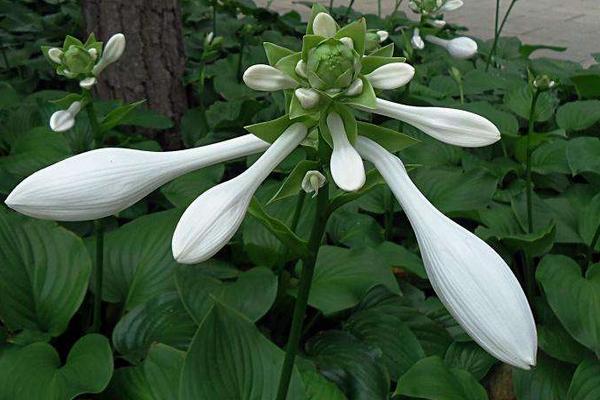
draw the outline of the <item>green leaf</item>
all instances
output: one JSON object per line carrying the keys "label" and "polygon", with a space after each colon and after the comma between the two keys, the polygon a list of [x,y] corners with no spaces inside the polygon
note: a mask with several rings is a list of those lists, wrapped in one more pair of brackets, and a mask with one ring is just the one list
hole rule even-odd
{"label": "green leaf", "polygon": [[[105,235],[104,248],[104,270],[103,299],[108,302],[117,303],[124,303],[124,309],[129,310],[168,290],[172,290],[174,286],[173,276],[174,268],[177,264],[173,258],[171,248],[171,239],[182,210],[170,210],[144,216],[124,225],[117,229]],[[95,243],[90,243],[90,251],[95,254]]]}
{"label": "green leaf", "polygon": [[361,63],[362,67],[360,71],[362,75],[366,75],[372,72],[378,68],[382,66],[386,65],[390,63],[402,63],[406,61],[406,59],[402,57],[389,57],[370,55],[362,58]]}
{"label": "green leaf", "polygon": [[294,53],[294,51],[278,45],[268,42],[263,43],[264,48],[268,61],[271,66],[274,66],[280,59],[290,55]]}
{"label": "green leaf", "polygon": [[558,52],[563,52],[567,50],[567,47],[554,46],[550,45],[532,45],[524,44],[520,47],[519,51],[522,56],[522,57],[527,58],[534,52],[538,50],[550,50]]}
{"label": "green leaf", "polygon": [[567,103],[560,106],[557,111],[556,117],[556,121],[559,127],[568,131],[579,131],[587,129],[597,123],[600,119],[600,100],[587,100],[583,101],[576,101]]}
{"label": "green leaf", "polygon": [[320,165],[317,161],[303,160],[297,164],[289,175],[285,179],[283,183],[267,204],[275,202],[279,200],[291,197],[297,195],[302,189],[301,184],[307,172],[311,170],[319,170]]}
{"label": "green leaf", "polygon": [[600,355],[600,264],[593,264],[583,277],[580,266],[573,260],[563,255],[547,255],[542,260],[537,269],[536,278],[540,283],[545,293],[550,306],[567,331],[578,341],[595,352],[597,356]]}
{"label": "green leaf", "polygon": [[390,378],[387,370],[381,361],[381,350],[366,345],[348,333],[340,331],[327,331],[312,338],[307,345],[307,353],[315,362],[321,374],[333,381],[341,388],[349,399],[361,400],[384,399],[388,396],[390,385]]}
{"label": "green leaf", "polygon": [[363,89],[362,93],[356,96],[351,97],[347,96],[342,97],[340,101],[345,104],[352,106],[361,106],[370,109],[376,109],[376,96],[373,88],[371,84],[368,79],[363,76],[360,76],[359,79],[361,79],[363,83]]}
{"label": "green leaf", "polygon": [[448,349],[444,358],[445,364],[452,368],[458,368],[469,372],[478,380],[483,379],[487,374],[492,366],[497,363],[497,360],[474,342],[454,342]]}
{"label": "green leaf", "polygon": [[373,249],[365,248],[351,250],[330,246],[322,246],[318,254],[314,277],[308,303],[327,315],[350,308],[358,304],[368,290],[377,285],[383,285],[393,292],[398,293],[399,289],[389,266]]}
{"label": "green leaf", "polygon": [[270,121],[245,126],[246,130],[263,140],[269,143],[273,143],[291,124],[296,122],[289,119],[288,114],[278,118]]}
{"label": "green leaf", "polygon": [[570,379],[574,369],[569,365],[553,359],[541,353],[537,356],[537,366],[531,370],[525,370],[513,368],[513,382],[514,392],[518,400],[536,400],[540,399],[547,400],[565,400]]}
{"label": "green leaf", "polygon": [[83,243],[79,237],[52,222],[32,219],[12,213],[0,207],[0,266],[0,316],[3,323],[10,330],[25,329],[47,333],[56,337],[65,331],[71,318],[80,306],[86,293],[91,269],[91,261]]}
{"label": "green leaf", "polygon": [[236,281],[223,281],[201,264],[193,267],[185,266],[177,267],[176,278],[178,291],[185,307],[196,323],[200,325],[217,301],[224,304],[252,321],[257,321],[269,310],[275,299],[277,292],[277,280],[275,276],[269,269],[262,267],[256,267],[250,270],[240,273]]}
{"label": "green leaf", "polygon": [[576,370],[568,390],[567,397],[568,400],[592,400],[600,398],[600,361],[596,360],[586,360],[579,365]]}
{"label": "green leaf", "polygon": [[[531,104],[533,99],[533,93],[527,84],[518,88],[514,89],[506,93],[504,97],[504,102],[507,107],[516,114],[528,121],[531,108]],[[544,92],[540,94],[536,104],[536,108],[534,117],[535,121],[540,122],[546,121],[554,115],[554,111],[557,101],[549,92]]]}
{"label": "green leaf", "polygon": [[0,397],[4,399],[21,400],[43,399],[48,400],[69,400],[85,393],[98,393],[104,390],[110,380],[113,370],[113,362],[110,346],[106,338],[97,334],[89,334],[77,340],[69,352],[65,364],[61,366],[61,360],[56,350],[50,344],[38,342],[22,348],[15,346],[8,348],[2,352],[0,359]]}
{"label": "green leaf", "polygon": [[534,150],[531,156],[532,171],[539,174],[549,174],[553,173],[570,174],[571,172],[567,157],[567,153],[568,141],[558,139],[550,142],[544,143]]}
{"label": "green leaf", "polygon": [[125,116],[119,123],[119,125],[129,125],[143,128],[163,130],[168,129],[173,127],[173,123],[170,118],[161,114],[158,112],[151,109],[141,108],[135,108]]}
{"label": "green leaf", "polygon": [[351,248],[362,247],[373,247],[384,241],[384,233],[382,228],[376,220],[372,216],[352,211],[348,209],[341,209],[335,211],[331,216],[327,225],[327,233],[330,237],[332,242],[342,244]]}
{"label": "green leaf", "polygon": [[[369,56],[384,57],[392,57],[394,53],[394,43],[391,43],[387,45],[382,47],[378,49],[369,54]],[[406,59],[402,57],[402,59],[404,59],[405,60]]]}
{"label": "green leaf", "polygon": [[225,168],[223,164],[219,164],[208,167],[186,174],[175,179],[162,187],[161,192],[173,205],[179,208],[185,208],[191,204],[197,197],[207,190],[219,183],[223,176]]}
{"label": "green leaf", "polygon": [[[578,232],[586,245],[591,246],[595,234],[600,224],[600,192],[590,200],[580,212],[578,216]],[[600,240],[596,245],[596,250],[600,248]]]}
{"label": "green leaf", "polygon": [[[283,351],[266,339],[250,321],[234,310],[216,301],[201,324],[188,351],[181,375],[179,400],[218,399],[252,399],[275,400],[284,355]],[[300,375],[294,367],[287,400],[305,399]]]}
{"label": "green leaf", "polygon": [[376,142],[390,152],[395,153],[419,142],[418,140],[397,131],[380,126],[360,121],[357,121],[358,134],[368,138]]}
{"label": "green leaf", "polygon": [[187,313],[176,292],[167,292],[151,299],[147,302],[134,308],[122,317],[113,330],[112,339],[115,349],[129,361],[133,363],[138,363],[143,359],[153,343],[159,342],[182,350],[186,350],[196,329],[196,325]]}
{"label": "green leaf", "polygon": [[421,259],[414,253],[405,248],[405,247],[392,242],[386,241],[376,247],[377,252],[394,268],[399,268],[412,273],[423,279],[428,279]]}
{"label": "green leaf", "polygon": [[600,175],[600,157],[597,155],[600,154],[600,138],[592,137],[580,137],[575,139],[570,140],[567,149],[567,158],[573,175],[579,174],[583,172],[592,172]]}
{"label": "green leaf", "polygon": [[104,117],[100,123],[100,129],[103,133],[113,128],[122,123],[125,118],[137,107],[144,103],[147,100],[142,100],[136,102],[119,106],[111,111]]}
{"label": "green leaf", "polygon": [[305,35],[302,39],[302,47],[301,58],[304,62],[308,62],[308,55],[311,49],[315,47],[323,41],[327,39],[323,37],[316,35]]}
{"label": "green leaf", "polygon": [[360,18],[360,19],[345,26],[338,30],[334,37],[337,39],[340,39],[344,37],[350,37],[353,42],[354,50],[362,57],[365,51],[366,25],[366,21],[364,18]]}
{"label": "green leaf", "polygon": [[574,84],[578,94],[580,98],[589,98],[591,99],[600,97],[600,74],[597,72],[580,72],[569,77],[570,81]]}
{"label": "green leaf", "polygon": [[309,369],[301,367],[300,373],[301,373],[307,397],[307,400],[347,400],[347,398],[342,391],[338,388],[336,384],[328,380],[318,373],[314,367]]}
{"label": "green leaf", "polygon": [[485,390],[477,381],[473,376],[466,371],[456,368],[447,367],[440,358],[436,356],[432,356],[421,360],[417,363],[399,379],[395,393],[395,395],[401,395],[415,397],[432,400],[487,400],[488,398]]}
{"label": "green leaf", "polygon": [[330,204],[330,209],[335,210],[344,205],[354,200],[361,198],[364,194],[368,193],[378,186],[386,183],[385,182],[378,171],[375,168],[367,172],[365,184],[359,190],[355,192],[343,192],[333,197]]}

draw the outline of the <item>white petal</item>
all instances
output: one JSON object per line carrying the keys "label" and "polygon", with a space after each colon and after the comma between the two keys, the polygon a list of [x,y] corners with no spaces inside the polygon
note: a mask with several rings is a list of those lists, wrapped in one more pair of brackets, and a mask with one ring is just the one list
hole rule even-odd
{"label": "white petal", "polygon": [[383,30],[380,30],[375,33],[379,36],[380,42],[380,43],[383,42],[389,38],[389,34],[388,32]]}
{"label": "white petal", "polygon": [[317,14],[313,21],[313,34],[321,36],[328,38],[335,36],[337,29],[337,25],[334,19],[328,14],[324,12],[320,12],[322,13]]}
{"label": "white petal", "polygon": [[298,86],[297,82],[286,74],[274,67],[263,64],[258,64],[250,67],[244,72],[243,79],[247,86],[252,89],[262,91],[274,91],[294,88]]}
{"label": "white petal", "polygon": [[233,236],[244,218],[251,199],[258,187],[277,165],[299,145],[306,136],[307,132],[306,126],[301,123],[295,123],[288,128],[269,148],[259,159],[242,174],[226,182],[220,184],[203,193],[187,208],[177,225],[172,241],[172,250],[174,258],[181,263],[197,263],[208,259],[220,250]]}
{"label": "white petal", "polygon": [[473,339],[492,355],[506,363],[522,368],[528,369],[535,364],[537,345],[536,327],[529,305],[519,283],[504,260],[481,239],[443,215],[423,196],[409,178],[401,161],[396,157],[371,140],[359,136],[357,146],[362,156],[371,161],[380,172],[404,210],[416,234],[425,268],[432,286],[447,309]]}
{"label": "white petal", "polygon": [[61,58],[63,54],[63,51],[59,48],[54,47],[49,49],[47,55],[48,53],[48,58],[52,61],[57,64],[61,64],[62,62]]}
{"label": "white petal", "polygon": [[7,205],[19,212],[37,218],[68,221],[90,220],[112,215],[130,206],[167,182],[181,175],[194,170],[228,160],[264,151],[270,145],[252,135],[245,135],[234,139],[193,149],[170,152],[153,152],[119,148],[103,148],[80,154],[52,165],[33,174],[21,182],[10,194],[6,200]]}
{"label": "white petal", "polygon": [[343,43],[343,44],[352,49],[354,49],[354,43],[352,39],[353,38],[348,37],[344,37],[338,40]]}
{"label": "white petal", "polygon": [[110,64],[116,62],[122,55],[125,49],[126,43],[125,36],[121,33],[117,33],[110,38],[105,46],[102,54],[102,58],[106,64]]}
{"label": "white petal", "polygon": [[51,129],[56,132],[62,132],[66,131],[70,129],[74,126],[75,122],[74,115],[67,110],[61,110],[53,113],[50,118],[49,124]]}
{"label": "white petal", "polygon": [[358,190],[364,185],[366,178],[364,167],[361,157],[353,146],[349,142],[343,122],[342,118],[336,112],[331,112],[327,117],[327,125],[331,134],[333,145],[333,150],[330,162],[330,167],[333,180],[339,188],[345,191],[354,191]]}
{"label": "white petal", "polygon": [[438,107],[420,107],[404,105],[377,98],[376,103],[376,110],[364,108],[362,109],[368,111],[409,123],[429,135],[443,142],[464,147],[479,147],[489,145],[501,139],[500,132],[494,124],[485,118],[476,114],[462,110]]}
{"label": "white petal", "polygon": [[296,65],[295,70],[296,74],[303,78],[307,78],[307,66],[305,62],[301,58]]}
{"label": "white petal", "polygon": [[95,77],[89,77],[80,81],[80,87],[84,88],[85,89],[89,89],[95,85],[97,81]]}
{"label": "white petal", "polygon": [[420,30],[417,28],[415,28],[411,39],[411,43],[412,47],[418,50],[420,50],[424,49],[425,45],[424,41],[423,40],[420,35]]}
{"label": "white petal", "polygon": [[447,22],[443,20],[436,19],[431,21],[431,25],[432,25],[435,27],[440,29],[446,26]]}
{"label": "white petal", "polygon": [[319,102],[320,98],[319,94],[314,89],[304,88],[299,88],[294,91],[296,97],[299,101],[301,105],[304,109],[311,109],[316,106]]}
{"label": "white petal", "polygon": [[415,70],[410,64],[398,62],[399,63],[392,63],[386,64],[376,69],[366,76],[366,77],[374,88],[387,90],[401,87],[408,83],[414,76]]}
{"label": "white petal", "polygon": [[440,9],[441,12],[452,11],[457,9],[463,6],[463,1],[461,0],[449,0],[445,2],[445,3]]}
{"label": "white petal", "polygon": [[355,96],[361,94],[363,91],[363,87],[364,85],[362,79],[357,78],[346,90],[345,95],[348,96]]}
{"label": "white petal", "polygon": [[466,37],[459,37],[448,41],[447,48],[448,51],[451,56],[458,59],[468,59],[474,56],[477,52],[478,48],[477,43],[473,39]]}

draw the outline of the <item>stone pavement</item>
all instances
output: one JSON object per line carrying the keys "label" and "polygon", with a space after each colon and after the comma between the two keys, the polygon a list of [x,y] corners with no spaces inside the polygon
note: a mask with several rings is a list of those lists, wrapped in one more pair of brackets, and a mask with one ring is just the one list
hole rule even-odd
{"label": "stone pavement", "polygon": [[[563,46],[568,48],[566,52],[539,51],[534,54],[538,57],[545,56],[571,60],[583,63],[585,65],[593,62],[591,53],[600,53],[600,0],[519,0],[515,5],[503,31],[503,36],[517,36],[525,43]],[[465,5],[461,8],[445,15],[448,21],[468,27],[471,35],[485,39],[493,37],[494,25],[495,0],[464,0]],[[306,16],[308,12],[308,8],[291,0],[273,0],[270,7],[282,13],[294,9]],[[365,13],[377,13],[377,0],[356,0],[354,8]],[[396,0],[382,0],[382,14],[390,13],[393,9]],[[408,8],[408,0],[403,0],[400,9],[406,11],[409,16],[415,16]],[[502,17],[511,0],[501,0]],[[334,6],[348,5],[349,0],[334,0]],[[257,4],[266,5],[269,0],[254,0]],[[328,5],[329,1],[321,0],[320,2]]]}

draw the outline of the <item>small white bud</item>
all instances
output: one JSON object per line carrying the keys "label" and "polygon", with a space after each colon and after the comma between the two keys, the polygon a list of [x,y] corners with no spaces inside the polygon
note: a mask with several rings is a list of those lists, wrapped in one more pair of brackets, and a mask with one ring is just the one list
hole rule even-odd
{"label": "small white bud", "polygon": [[334,19],[328,14],[324,12],[320,12],[322,13],[317,14],[313,21],[313,34],[328,38],[335,36],[337,29],[337,25]]}
{"label": "small white bud", "polygon": [[446,21],[437,19],[431,21],[431,25],[432,25],[437,28],[440,29],[446,26]]}
{"label": "small white bud", "polygon": [[63,69],[62,74],[68,78],[73,78],[77,76],[77,74],[73,73],[67,69]]}
{"label": "small white bud", "polygon": [[376,32],[379,37],[380,44],[381,43],[385,41],[389,38],[389,34],[388,32],[383,30],[380,30]]}
{"label": "small white bud", "polygon": [[320,97],[318,93],[314,89],[304,88],[299,88],[294,91],[296,97],[304,109],[311,109],[315,107],[319,103]]}
{"label": "small white bud", "polygon": [[97,64],[96,64],[92,70],[92,73],[97,76],[109,65],[117,61],[122,55],[125,49],[126,44],[125,37],[122,33],[117,33],[110,38],[105,47],[101,57]]}
{"label": "small white bud", "polygon": [[345,92],[346,96],[355,96],[361,94],[363,91],[363,83],[361,79],[356,79],[348,88]]}
{"label": "small white bud", "polygon": [[420,30],[417,28],[415,28],[411,40],[411,44],[414,49],[420,50],[424,49],[425,45],[424,41],[423,40],[420,35]]}
{"label": "small white bud", "polygon": [[297,75],[303,78],[307,78],[307,66],[305,62],[301,59],[301,61],[300,59],[296,65],[295,70],[295,71]]}
{"label": "small white bud", "polygon": [[440,7],[440,12],[452,11],[457,9],[463,6],[463,4],[464,4],[462,0],[448,0]]}
{"label": "small white bud", "polygon": [[212,42],[214,38],[214,31],[213,33],[212,31],[208,33],[205,39],[205,43],[206,45],[210,45]]}
{"label": "small white bud", "polygon": [[61,64],[62,62],[61,58],[64,52],[60,49],[55,47],[54,48],[50,48],[48,51],[48,56],[51,61],[57,64]]}
{"label": "small white bud", "polygon": [[477,43],[473,39],[466,37],[459,37],[448,41],[447,49],[450,55],[455,58],[460,59],[468,59],[474,56],[477,52],[478,48]]}
{"label": "small white bud", "polygon": [[248,68],[243,75],[243,80],[248,87],[255,90],[264,91],[273,91],[296,88],[298,84],[295,80],[286,74],[272,66],[263,64],[257,64]]}
{"label": "small white bud", "polygon": [[399,62],[393,63],[386,64],[376,69],[372,72],[365,76],[374,88],[387,90],[399,88],[407,84],[414,77],[415,71],[414,67],[406,63]]}
{"label": "small white bud", "polygon": [[81,80],[79,84],[81,88],[89,90],[89,89],[95,85],[97,81],[95,77],[89,77],[82,80]]}
{"label": "small white bud", "polygon": [[326,182],[326,178],[323,174],[318,171],[314,170],[308,171],[303,179],[301,186],[303,190],[307,193],[314,193],[312,197],[316,197],[320,188],[323,187]]}
{"label": "small white bud", "polygon": [[61,110],[53,113],[50,119],[49,124],[51,129],[56,132],[62,132],[66,131],[70,129],[74,126],[75,122],[75,117],[81,109],[81,102],[76,101],[71,104],[67,110]]}
{"label": "small white bud", "polygon": [[95,60],[96,59],[98,55],[98,51],[94,48],[90,48],[88,51],[89,55]]}
{"label": "small white bud", "polygon": [[352,39],[353,38],[348,37],[344,37],[340,39],[340,43],[341,42],[348,47],[352,49],[354,49],[354,43]]}

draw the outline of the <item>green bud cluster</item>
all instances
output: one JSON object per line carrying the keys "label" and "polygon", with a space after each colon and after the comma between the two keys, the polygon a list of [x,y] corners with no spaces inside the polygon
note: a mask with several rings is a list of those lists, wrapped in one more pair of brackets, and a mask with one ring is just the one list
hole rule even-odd
{"label": "green bud cluster", "polygon": [[342,90],[348,87],[357,78],[361,68],[360,58],[358,54],[351,48],[337,39],[330,39],[309,50],[307,64],[308,80],[311,86],[316,89],[323,90]]}
{"label": "green bud cluster", "polygon": [[64,41],[62,49],[43,46],[42,50],[47,59],[55,66],[57,74],[68,78],[81,80],[89,77],[93,77],[92,70],[101,54],[102,48],[102,42],[98,42],[92,33],[85,43],[71,36],[67,36]]}

